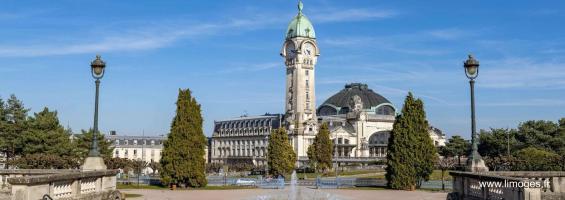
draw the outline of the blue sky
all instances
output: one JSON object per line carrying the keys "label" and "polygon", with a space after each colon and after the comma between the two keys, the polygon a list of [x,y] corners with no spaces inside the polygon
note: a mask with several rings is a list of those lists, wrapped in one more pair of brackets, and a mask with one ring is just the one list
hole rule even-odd
{"label": "blue sky", "polygon": [[[5,98],[14,93],[35,113],[45,106],[58,111],[61,122],[75,131],[92,127],[94,83],[89,70],[89,62],[99,53],[107,63],[107,70],[101,86],[100,127],[102,131],[115,130],[124,135],[157,135],[167,133],[174,113],[178,88],[190,88],[202,106],[206,134],[211,135],[213,121],[247,114],[280,113],[284,108],[284,63],[279,55],[288,23],[297,12],[295,0],[165,1],[0,1],[0,97]],[[476,92],[478,127],[515,127],[519,122],[531,119],[555,120],[565,116],[565,3],[561,1],[378,1],[374,0],[354,1],[304,0],[304,12],[313,22],[321,51],[316,72],[316,88],[318,105],[349,82],[363,82],[401,108],[404,97],[410,91],[424,100],[429,121],[449,135],[458,134],[468,137],[470,131],[469,86],[461,65],[471,51],[481,63]]]}

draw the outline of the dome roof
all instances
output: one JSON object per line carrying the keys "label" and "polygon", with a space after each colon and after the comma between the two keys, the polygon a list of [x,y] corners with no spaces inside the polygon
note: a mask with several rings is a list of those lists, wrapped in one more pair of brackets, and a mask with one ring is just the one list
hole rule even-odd
{"label": "dome roof", "polygon": [[327,99],[321,106],[328,105],[332,105],[340,108],[349,107],[351,99],[356,95],[360,97],[363,104],[363,109],[370,109],[384,103],[391,103],[387,99],[368,88],[367,84],[357,83],[352,83],[350,84],[346,84],[344,89]]}
{"label": "dome roof", "polygon": [[297,17],[296,15],[289,24],[287,30],[286,34],[286,38],[303,37],[315,38],[315,32],[312,24],[310,21],[302,12],[303,5],[301,1],[299,1],[298,8],[299,13],[298,11]]}

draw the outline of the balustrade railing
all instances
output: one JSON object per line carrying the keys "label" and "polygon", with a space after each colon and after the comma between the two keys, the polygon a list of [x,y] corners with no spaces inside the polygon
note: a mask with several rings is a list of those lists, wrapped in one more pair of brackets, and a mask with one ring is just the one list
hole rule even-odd
{"label": "balustrade railing", "polygon": [[54,183],[53,183],[51,187],[52,187],[52,193],[54,198],[57,199],[71,197],[73,192],[73,187],[72,189],[73,182],[71,181],[59,181]]}
{"label": "balustrade railing", "polygon": [[7,179],[7,184],[2,182],[4,188],[9,188],[11,199],[26,200],[46,199],[45,195],[53,199],[83,199],[87,194],[88,198],[101,199],[122,199],[121,194],[116,189],[116,177],[117,171],[113,170],[79,171],[80,170],[0,170],[1,179]]}
{"label": "balustrade railing", "polygon": [[453,179],[453,192],[449,194],[448,199],[454,200],[473,199],[485,199],[502,200],[506,199],[521,200],[563,199],[565,199],[565,172],[538,171],[534,172],[497,171],[491,172],[474,173],[470,172],[457,172],[449,172]]}

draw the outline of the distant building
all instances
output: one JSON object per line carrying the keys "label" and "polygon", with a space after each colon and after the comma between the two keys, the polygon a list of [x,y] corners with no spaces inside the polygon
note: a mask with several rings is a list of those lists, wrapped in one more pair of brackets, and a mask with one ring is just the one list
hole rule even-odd
{"label": "distant building", "polygon": [[[109,135],[105,136],[107,140],[113,148],[112,157],[117,158],[126,158],[132,160],[142,160],[148,163],[155,162],[160,162],[160,158],[161,159],[164,141],[166,140],[166,136],[121,136],[117,135],[115,131],[111,131]],[[204,150],[205,152],[204,157],[207,164],[209,161],[209,146],[210,138],[207,138],[207,145]],[[152,174],[154,170],[147,166],[142,173],[147,174]]]}
{"label": "distant building", "polygon": [[429,132],[430,136],[434,143],[434,144],[436,147],[445,146],[446,140],[445,134],[439,129],[435,127],[431,126],[430,125]]}
{"label": "distant building", "polygon": [[259,116],[245,116],[229,119],[217,121],[214,122],[214,131],[210,142],[211,144],[210,155],[212,163],[232,164],[241,163],[247,163],[257,165],[266,165],[266,161],[268,138],[272,130],[277,129],[281,126],[282,114],[266,114]]}
{"label": "distant building", "polygon": [[[166,138],[159,136],[120,136],[115,133],[115,131],[112,131],[111,134],[106,136],[107,141],[109,141],[114,149],[112,153],[112,157],[117,158],[126,158],[132,160],[142,160],[148,163],[155,162],[159,162],[161,158],[161,154],[163,147],[163,143]],[[147,174],[153,173],[153,170],[148,167],[142,171]]]}

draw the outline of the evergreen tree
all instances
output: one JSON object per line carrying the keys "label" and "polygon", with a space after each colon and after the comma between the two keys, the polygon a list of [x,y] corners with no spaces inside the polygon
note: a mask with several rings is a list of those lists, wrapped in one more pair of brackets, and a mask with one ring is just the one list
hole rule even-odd
{"label": "evergreen tree", "polygon": [[308,156],[311,163],[315,163],[317,171],[319,169],[325,171],[331,167],[332,158],[333,144],[330,138],[330,132],[327,123],[323,123],[320,127],[318,133],[314,139],[314,143],[309,146],[308,151]]}
{"label": "evergreen tree", "polygon": [[428,181],[433,171],[438,158],[437,151],[431,138],[429,134],[429,125],[426,116],[424,108],[424,104],[421,99],[417,99],[415,103],[416,103],[416,108],[412,111],[414,116],[415,122],[415,128],[413,133],[418,137],[416,145],[415,154],[416,164],[415,166],[417,174],[417,186],[420,187],[423,181]]}
{"label": "evergreen tree", "polygon": [[[469,155],[470,143],[469,141],[465,139],[458,135],[454,135],[446,142],[445,146],[441,147],[440,150],[440,155],[444,156],[445,157],[457,157],[459,167],[460,165],[461,167],[461,157]],[[480,154],[483,155],[485,154]]]}
{"label": "evergreen tree", "polygon": [[34,116],[29,118],[28,127],[23,134],[23,141],[25,145],[22,147],[23,154],[28,154],[43,153],[61,156],[71,156],[72,148],[70,140],[70,133],[64,129],[62,125],[59,122],[56,111],[51,111],[47,108],[44,108],[44,110],[38,113],[34,113]]}
{"label": "evergreen tree", "polygon": [[[6,140],[7,136],[7,125],[8,127],[7,115],[8,111],[7,110],[7,106],[2,98],[0,97],[0,145],[0,154],[6,155],[8,148],[7,150],[8,145]],[[8,167],[7,163],[5,166],[6,170]]]}
{"label": "evergreen tree", "polygon": [[205,165],[204,150],[206,147],[206,138],[203,133],[202,126],[203,120],[201,114],[201,107],[191,95],[191,91],[188,89],[184,90],[180,89],[178,97],[176,115],[172,123],[171,130],[164,145],[160,162],[162,167],[160,174],[165,184],[184,184],[191,187],[202,187],[206,186],[207,182],[205,175]]}
{"label": "evergreen tree", "polygon": [[[81,129],[81,134],[77,135],[77,140],[71,144],[74,149],[69,153],[77,157],[82,161],[87,157],[90,150],[92,144],[93,134],[94,132],[92,128],[87,131]],[[112,158],[113,149],[110,142],[106,140],[104,135],[99,131],[97,136],[98,144],[98,149],[102,158],[107,159]]]}
{"label": "evergreen tree", "polygon": [[395,189],[412,189],[423,180],[428,180],[436,160],[436,151],[428,132],[428,124],[425,118],[425,113],[423,109],[423,101],[414,99],[413,95],[409,93],[405,100],[401,114],[396,117],[388,144],[386,176],[388,187]]}
{"label": "evergreen tree", "polygon": [[64,156],[60,156],[52,154],[37,153],[31,154],[20,156],[18,158],[10,160],[8,163],[12,166],[15,166],[21,169],[78,169],[80,165],[80,161],[76,157]]}
{"label": "evergreen tree", "polygon": [[276,176],[281,175],[289,174],[294,168],[296,161],[297,157],[290,143],[285,129],[281,127],[270,134],[269,141],[267,156],[268,161],[268,165],[270,169],[270,173]]}
{"label": "evergreen tree", "polygon": [[[17,99],[15,95],[11,95],[7,102],[7,105],[4,105],[2,110],[3,118],[1,123],[0,121],[0,131],[2,142],[0,142],[0,150],[5,154],[7,161],[9,161],[18,155],[21,155],[22,147],[23,146],[22,135],[23,131],[26,130],[27,120],[27,113],[30,109],[26,109],[21,101]],[[6,164],[6,168],[8,168],[10,164]]]}

